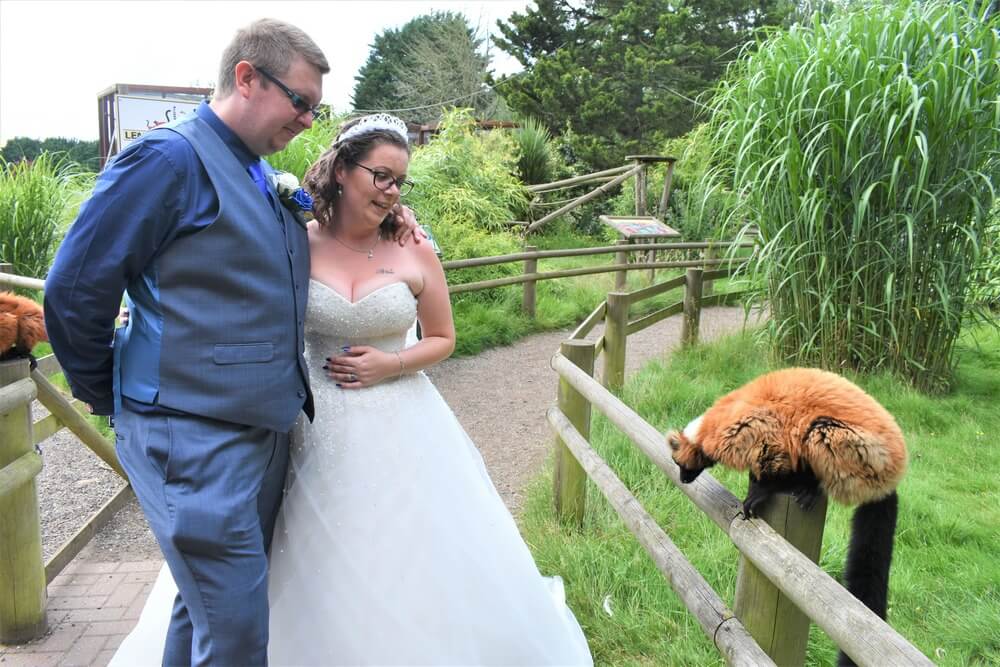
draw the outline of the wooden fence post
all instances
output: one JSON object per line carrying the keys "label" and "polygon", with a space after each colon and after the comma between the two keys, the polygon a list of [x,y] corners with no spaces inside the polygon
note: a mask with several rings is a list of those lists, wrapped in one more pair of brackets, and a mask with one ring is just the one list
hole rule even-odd
{"label": "wooden fence post", "polygon": [[[718,259],[719,251],[715,245],[711,245],[703,250],[703,261],[705,262],[704,271],[710,271],[716,268],[713,260]],[[702,291],[703,296],[707,297],[712,295],[714,291],[714,280],[703,282]]]}
{"label": "wooden fence post", "polygon": [[648,215],[647,196],[647,163],[640,159],[634,159],[634,165],[639,168],[635,177],[635,213],[637,217],[642,217]]}
{"label": "wooden fence post", "polygon": [[[623,269],[615,273],[614,289],[619,292],[624,291],[627,284],[627,270]],[[629,254],[623,249],[615,252],[615,264],[622,265],[628,264],[629,258]],[[625,239],[616,240],[616,245],[623,246],[629,245],[629,241]]]}
{"label": "wooden fence post", "polygon": [[672,186],[672,178],[675,160],[674,158],[668,158],[667,166],[665,176],[663,189],[657,211],[659,218],[664,219],[666,215]]}
{"label": "wooden fence post", "polygon": [[[557,518],[572,520],[576,526],[582,526],[584,516],[586,496],[586,473],[563,440],[557,436],[554,481],[554,499]],[[558,407],[585,439],[589,439],[592,408],[589,401],[564,379],[560,378],[558,394]],[[595,350],[593,343],[580,340],[569,340],[561,343],[560,353],[587,374],[593,377]]]}
{"label": "wooden fence post", "polygon": [[[734,613],[758,644],[781,667],[804,664],[810,623],[809,617],[804,614],[745,557],[740,556],[734,604]],[[822,494],[810,511],[804,512],[789,494],[780,493],[774,496],[764,507],[761,516],[774,530],[813,562],[817,562],[820,554],[827,507],[826,497]]]}
{"label": "wooden fence post", "polygon": [[[21,483],[12,483],[10,488],[0,488],[0,571],[0,643],[19,643],[38,637],[46,631],[46,581],[42,554],[41,537],[35,476],[39,467],[28,466],[29,474],[16,476]],[[0,471],[19,460],[30,464],[32,459],[38,459],[33,447],[31,405],[37,391],[29,376],[29,363],[27,358],[0,362],[0,393],[5,413],[0,416]]]}
{"label": "wooden fence post", "polygon": [[625,293],[608,293],[607,298],[607,306],[605,316],[605,328],[603,333],[604,343],[604,362],[602,374],[602,380],[605,387],[614,393],[621,388],[624,382],[624,377],[629,309],[629,295]]}
{"label": "wooden fence post", "polygon": [[687,347],[698,342],[702,292],[703,280],[703,270],[699,268],[688,268],[686,274],[686,285],[683,306],[683,315],[681,339],[682,346]]}
{"label": "wooden fence post", "polygon": [[[536,289],[537,281],[532,280],[523,283],[523,289],[522,310],[524,314],[533,319],[536,314]],[[529,258],[524,260],[524,274],[529,275],[537,272],[537,258]],[[524,246],[524,252],[533,252],[537,251],[537,246]]]}
{"label": "wooden fence post", "polygon": [[[635,199],[635,213],[636,217],[643,217],[648,215],[647,190],[648,163],[640,157],[635,157],[633,162],[639,169],[635,177],[635,189],[634,193]],[[647,250],[644,255],[647,262],[652,263],[656,260],[656,250]],[[649,278],[651,284],[655,281],[655,269],[650,268],[649,271]],[[655,243],[656,239],[654,238],[646,242],[650,243]]]}

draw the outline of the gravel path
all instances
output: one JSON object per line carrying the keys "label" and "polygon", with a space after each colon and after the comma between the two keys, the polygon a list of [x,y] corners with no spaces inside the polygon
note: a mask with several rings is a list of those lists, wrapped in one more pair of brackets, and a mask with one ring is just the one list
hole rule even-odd
{"label": "gravel path", "polygon": [[[450,359],[427,372],[481,452],[496,487],[512,512],[519,512],[526,484],[543,466],[553,439],[543,413],[556,399],[557,376],[548,363],[569,331],[558,331],[532,335],[511,346],[489,350],[475,357]],[[39,477],[44,558],[48,559],[73,533],[125,483],[74,437],[66,428],[42,443],[45,465]],[[141,560],[161,557],[136,501],[132,499],[91,541],[84,551],[85,558],[104,561]],[[681,317],[671,317],[628,338],[626,374],[631,374],[648,361],[666,355],[679,344]],[[700,339],[709,340],[743,327],[743,308],[723,307],[703,310],[700,322]],[[45,413],[35,402],[35,420]],[[600,336],[600,326],[589,337]]]}

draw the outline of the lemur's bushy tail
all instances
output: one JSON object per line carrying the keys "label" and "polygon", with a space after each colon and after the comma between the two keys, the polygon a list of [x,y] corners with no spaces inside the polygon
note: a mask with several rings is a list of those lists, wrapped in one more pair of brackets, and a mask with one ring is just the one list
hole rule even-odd
{"label": "lemur's bushy tail", "polygon": [[[894,492],[880,500],[858,506],[853,516],[851,538],[844,575],[845,588],[881,618],[886,619],[889,574],[893,552],[898,506],[898,495]],[[837,665],[844,667],[855,664],[847,655],[840,651]]]}

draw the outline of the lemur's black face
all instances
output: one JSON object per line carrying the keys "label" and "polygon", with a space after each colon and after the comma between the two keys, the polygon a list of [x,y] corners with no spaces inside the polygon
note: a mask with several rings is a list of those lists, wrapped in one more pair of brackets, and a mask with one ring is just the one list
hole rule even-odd
{"label": "lemur's black face", "polygon": [[686,484],[692,482],[700,475],[704,468],[698,469],[692,469],[681,466],[679,466],[680,472],[680,478],[682,482]]}
{"label": "lemur's black face", "polygon": [[678,466],[681,482],[686,484],[694,481],[704,469],[713,466],[715,462],[705,456],[700,446],[688,439],[682,432],[673,431],[667,434],[667,441],[672,451],[672,458]]}

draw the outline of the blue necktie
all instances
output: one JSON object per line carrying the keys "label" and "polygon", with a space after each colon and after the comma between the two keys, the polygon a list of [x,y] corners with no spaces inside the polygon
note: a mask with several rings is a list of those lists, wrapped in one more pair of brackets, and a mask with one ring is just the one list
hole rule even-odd
{"label": "blue necktie", "polygon": [[260,161],[259,160],[250,164],[248,171],[258,188],[265,197],[269,204],[273,205],[267,184]]}

